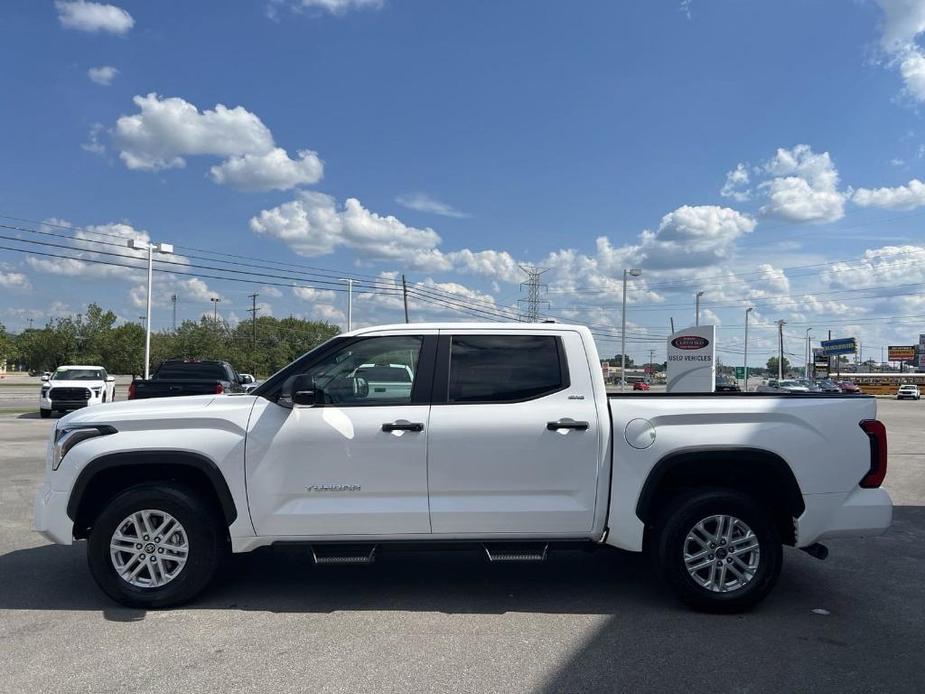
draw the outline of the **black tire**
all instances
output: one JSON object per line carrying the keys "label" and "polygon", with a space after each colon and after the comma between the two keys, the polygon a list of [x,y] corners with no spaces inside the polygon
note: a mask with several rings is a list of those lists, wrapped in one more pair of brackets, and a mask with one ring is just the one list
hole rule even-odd
{"label": "black tire", "polygon": [[[88,560],[90,571],[98,585],[110,598],[126,606],[142,608],[159,608],[177,605],[189,601],[207,587],[223,558],[227,545],[224,528],[216,510],[187,486],[153,483],[145,483],[128,488],[111,499],[95,520],[88,541]],[[170,514],[181,524],[187,535],[189,551],[187,561],[175,578],[159,587],[141,587],[133,585],[119,575],[110,556],[110,542],[118,526],[133,513],[146,509],[162,511]]]}
{"label": "black tire", "polygon": [[50,418],[51,414],[51,410],[45,409],[40,408],[40,417],[44,419]]}
{"label": "black tire", "polygon": [[[663,514],[655,529],[653,553],[660,576],[682,601],[695,609],[712,612],[727,613],[747,610],[765,598],[776,584],[782,566],[782,545],[779,532],[768,510],[757,499],[737,491],[720,489],[698,489],[675,498]],[[687,536],[700,521],[716,515],[732,516],[742,521],[751,529],[758,541],[758,561],[753,577],[744,586],[724,592],[713,591],[696,582],[688,571],[684,557]]]}

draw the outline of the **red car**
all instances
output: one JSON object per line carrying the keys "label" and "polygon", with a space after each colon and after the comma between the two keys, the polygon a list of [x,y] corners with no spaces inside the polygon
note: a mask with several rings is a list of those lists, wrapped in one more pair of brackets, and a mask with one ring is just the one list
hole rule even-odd
{"label": "red car", "polygon": [[852,393],[857,394],[861,393],[861,389],[855,384],[851,382],[842,382],[838,384],[838,385],[843,393]]}
{"label": "red car", "polygon": [[649,391],[650,387],[648,383],[642,382],[637,382],[633,384],[633,390],[644,391]]}

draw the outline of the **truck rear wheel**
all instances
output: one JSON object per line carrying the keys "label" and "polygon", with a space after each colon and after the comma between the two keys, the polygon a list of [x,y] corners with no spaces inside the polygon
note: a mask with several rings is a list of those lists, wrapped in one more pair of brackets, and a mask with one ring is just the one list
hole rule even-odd
{"label": "truck rear wheel", "polygon": [[782,562],[782,545],[778,530],[769,513],[757,499],[733,490],[697,490],[677,498],[666,511],[656,529],[654,553],[660,575],[683,602],[697,609],[714,612],[738,612],[752,607],[769,594],[778,579]]}
{"label": "truck rear wheel", "polygon": [[91,572],[99,587],[112,599],[127,606],[145,608],[160,608],[184,603],[199,594],[210,582],[222,558],[225,544],[219,519],[195,492],[187,487],[146,483],[129,488],[112,498],[94,522],[88,544],[88,561]]}

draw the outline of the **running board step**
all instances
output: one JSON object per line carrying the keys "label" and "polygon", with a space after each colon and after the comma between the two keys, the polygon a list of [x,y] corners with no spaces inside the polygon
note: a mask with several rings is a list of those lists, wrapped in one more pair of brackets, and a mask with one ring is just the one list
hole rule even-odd
{"label": "running board step", "polygon": [[487,557],[490,562],[512,562],[545,561],[548,551],[548,543],[495,543],[491,544],[482,544]]}
{"label": "running board step", "polygon": [[311,550],[312,559],[316,565],[347,565],[370,564],[374,562],[377,545],[312,545]]}

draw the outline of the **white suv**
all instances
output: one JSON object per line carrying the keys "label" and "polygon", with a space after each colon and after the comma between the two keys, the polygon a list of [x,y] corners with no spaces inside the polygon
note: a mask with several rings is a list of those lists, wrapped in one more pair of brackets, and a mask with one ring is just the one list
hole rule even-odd
{"label": "white suv", "polygon": [[897,393],[897,399],[909,399],[920,400],[920,392],[918,386],[913,384],[908,384],[900,386],[900,387]]}
{"label": "white suv", "polygon": [[65,412],[78,409],[90,405],[113,402],[115,394],[115,379],[107,374],[106,370],[99,366],[75,366],[60,366],[49,376],[42,376],[42,383],[40,395],[40,416],[47,419],[53,411]]}

